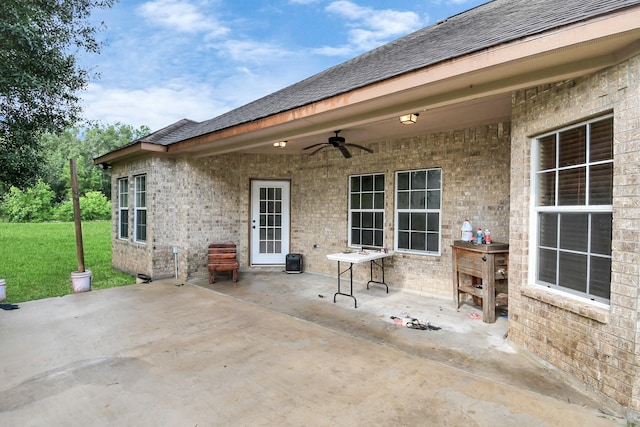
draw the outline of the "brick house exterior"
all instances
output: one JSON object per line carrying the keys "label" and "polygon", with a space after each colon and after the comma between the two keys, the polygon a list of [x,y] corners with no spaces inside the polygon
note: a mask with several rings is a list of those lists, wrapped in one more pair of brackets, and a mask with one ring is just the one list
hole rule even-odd
{"label": "brick house exterior", "polygon": [[[384,177],[383,246],[397,250],[387,268],[388,282],[399,288],[451,296],[452,243],[459,238],[463,220],[491,230],[494,241],[509,242],[509,340],[578,378],[625,408],[630,424],[640,420],[640,337],[638,307],[640,296],[640,1],[497,1],[460,14],[205,123],[183,120],[95,160],[113,167],[113,265],[120,270],[161,278],[175,275],[173,249],[177,249],[177,274],[182,278],[206,275],[206,249],[209,242],[230,240],[236,243],[241,270],[282,270],[282,264],[254,262],[252,183],[258,180],[285,182],[290,186],[288,252],[304,254],[305,271],[334,275],[335,265],[325,255],[344,250],[350,244],[350,178],[373,174]],[[596,207],[596,215],[612,215],[610,254],[588,258],[611,263],[607,298],[592,298],[540,283],[537,213],[537,143],[543,136],[601,121],[612,120],[612,160],[592,164],[589,171],[612,165],[612,202]],[[398,172],[439,170],[438,252],[398,251]],[[353,158],[345,159],[338,150],[328,148],[311,157],[304,148],[329,136],[337,128],[348,141],[369,147],[373,153],[352,149]],[[420,111],[418,123],[409,127],[398,123],[398,114]],[[283,139],[289,143],[284,149],[273,148],[273,142]],[[366,271],[355,269],[356,279],[364,279]],[[407,52],[423,59],[409,63]],[[592,269],[589,277],[595,280],[599,270]],[[506,15],[514,22],[500,22]],[[137,177],[144,177],[139,191]],[[142,229],[136,219],[145,218]]]}

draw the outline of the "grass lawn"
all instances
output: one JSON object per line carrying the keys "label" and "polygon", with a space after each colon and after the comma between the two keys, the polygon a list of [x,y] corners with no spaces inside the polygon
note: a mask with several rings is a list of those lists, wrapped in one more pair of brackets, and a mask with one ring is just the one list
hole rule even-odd
{"label": "grass lawn", "polygon": [[[62,223],[0,223],[0,279],[6,279],[6,303],[14,303],[64,295],[72,293],[70,273],[78,270],[78,265],[74,222]],[[135,283],[135,277],[113,270],[111,266],[111,223],[107,221],[94,221],[82,223],[85,268],[92,271],[92,290],[126,285]]]}

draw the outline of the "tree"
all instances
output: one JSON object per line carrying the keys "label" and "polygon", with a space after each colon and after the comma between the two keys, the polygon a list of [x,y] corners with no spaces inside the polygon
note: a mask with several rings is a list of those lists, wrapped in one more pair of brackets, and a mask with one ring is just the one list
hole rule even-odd
{"label": "tree", "polygon": [[149,128],[145,126],[135,129],[131,126],[118,123],[110,125],[104,125],[95,123],[85,128],[74,127],[70,128],[59,134],[45,134],[40,137],[40,143],[45,156],[42,177],[55,193],[55,201],[59,202],[70,196],[70,178],[69,159],[76,158],[79,189],[80,196],[90,191],[100,191],[110,200],[111,188],[111,181],[110,170],[103,170],[93,165],[93,159],[108,152],[121,147],[132,141],[149,133]]}
{"label": "tree", "polygon": [[80,52],[99,53],[100,46],[95,37],[96,29],[89,19],[92,9],[111,7],[115,0],[1,0],[0,5],[0,165],[0,191],[12,185],[23,187],[33,183],[38,175],[42,158],[37,136],[43,132],[61,132],[79,121],[81,111],[77,92],[85,87],[91,77],[88,69],[84,69],[77,63],[75,55]]}

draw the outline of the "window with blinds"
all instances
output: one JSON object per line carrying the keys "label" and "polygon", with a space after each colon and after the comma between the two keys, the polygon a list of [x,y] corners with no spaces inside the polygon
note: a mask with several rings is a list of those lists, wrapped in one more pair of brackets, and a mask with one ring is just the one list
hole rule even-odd
{"label": "window with blinds", "polygon": [[610,297],[613,194],[613,116],[607,116],[539,137],[534,142],[535,215],[537,219],[536,270],[536,283],[545,285],[583,296],[596,301],[608,303]]}
{"label": "window with blinds", "polygon": [[128,218],[129,210],[128,206],[129,202],[128,197],[128,184],[129,182],[127,178],[122,178],[118,180],[118,238],[123,240],[127,240],[129,235]]}
{"label": "window with blinds", "polygon": [[135,177],[135,196],[134,200],[135,212],[135,228],[134,226],[135,233],[134,238],[136,242],[145,243],[147,240],[147,214],[146,181],[146,175],[140,175]]}

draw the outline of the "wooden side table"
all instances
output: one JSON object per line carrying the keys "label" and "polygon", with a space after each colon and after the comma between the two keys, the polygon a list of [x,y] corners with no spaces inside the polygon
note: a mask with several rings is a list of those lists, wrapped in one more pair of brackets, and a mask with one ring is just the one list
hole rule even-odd
{"label": "wooden side table", "polygon": [[[455,307],[459,309],[460,294],[463,293],[482,298],[483,321],[487,323],[494,323],[496,319],[496,309],[495,286],[496,279],[507,279],[509,244],[495,242],[489,245],[481,244],[477,245],[459,240],[452,245],[453,268],[453,292]],[[482,288],[478,288],[472,284],[468,285],[460,285],[460,273],[481,279]]]}

